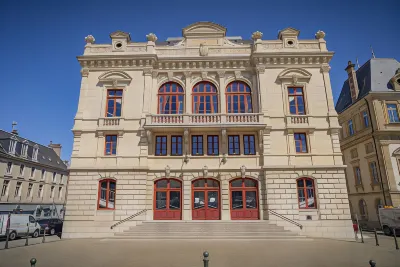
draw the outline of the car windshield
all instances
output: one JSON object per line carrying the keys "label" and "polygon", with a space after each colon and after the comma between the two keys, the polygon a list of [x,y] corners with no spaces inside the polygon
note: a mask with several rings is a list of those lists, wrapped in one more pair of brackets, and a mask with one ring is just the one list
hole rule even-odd
{"label": "car windshield", "polygon": [[41,224],[48,224],[49,222],[49,220],[39,220],[38,223]]}

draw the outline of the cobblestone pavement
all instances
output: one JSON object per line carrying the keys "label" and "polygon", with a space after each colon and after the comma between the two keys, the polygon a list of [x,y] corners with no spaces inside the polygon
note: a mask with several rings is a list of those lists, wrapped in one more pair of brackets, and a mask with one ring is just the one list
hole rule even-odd
{"label": "cobblestone pavement", "polygon": [[368,260],[373,259],[377,262],[377,266],[394,267],[400,266],[400,250],[395,250],[393,238],[380,236],[380,246],[376,247],[374,238],[366,238],[364,244],[354,242],[323,239],[314,239],[314,241],[235,241],[231,240],[211,241],[166,240],[162,241],[142,240],[80,239],[66,240],[4,250],[0,250],[0,267],[10,267],[29,266],[29,260],[34,256],[37,260],[37,267],[77,267],[82,266],[89,267],[93,266],[100,267],[123,267],[127,266],[148,267],[158,266],[167,267],[202,267],[202,254],[206,249],[210,254],[209,267],[269,267],[273,266],[282,267],[306,267],[310,266],[327,267],[334,266],[369,267]]}

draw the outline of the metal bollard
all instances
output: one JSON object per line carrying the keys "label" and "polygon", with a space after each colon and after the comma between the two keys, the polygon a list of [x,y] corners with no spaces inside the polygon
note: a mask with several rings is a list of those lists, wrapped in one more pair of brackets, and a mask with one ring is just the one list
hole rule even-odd
{"label": "metal bollard", "polygon": [[29,232],[29,222],[27,225],[27,232],[25,246],[28,246]]}
{"label": "metal bollard", "polygon": [[361,237],[361,242],[364,243],[363,234],[361,227],[359,228]]}
{"label": "metal bollard", "polygon": [[376,246],[379,246],[379,244],[377,232],[376,228],[374,228],[374,232],[376,244]]}
{"label": "metal bollard", "polygon": [[394,228],[392,228],[393,235],[395,243],[396,250],[399,250],[399,247],[396,234],[396,229]]}
{"label": "metal bollard", "polygon": [[203,259],[204,267],[208,267],[209,261],[208,256],[209,258],[209,254],[206,250],[203,254],[204,259],[203,257]]}
{"label": "metal bollard", "polygon": [[33,257],[30,261],[31,267],[35,267],[37,260],[34,258]]}
{"label": "metal bollard", "polygon": [[369,263],[371,267],[375,267],[376,266],[376,262],[372,260],[370,260]]}
{"label": "metal bollard", "polygon": [[8,216],[6,230],[6,238],[5,249],[8,249],[9,237],[10,220],[11,213],[9,213]]}
{"label": "metal bollard", "polygon": [[45,227],[43,231],[43,236],[42,243],[45,243],[45,238],[47,227]]}

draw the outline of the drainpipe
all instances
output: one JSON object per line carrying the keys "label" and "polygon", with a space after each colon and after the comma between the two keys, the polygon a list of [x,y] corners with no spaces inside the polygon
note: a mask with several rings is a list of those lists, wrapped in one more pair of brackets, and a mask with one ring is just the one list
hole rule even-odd
{"label": "drainpipe", "polygon": [[371,112],[369,104],[369,103],[364,97],[364,99],[366,102],[369,116],[371,125],[372,133],[372,137],[374,145],[375,151],[377,158],[378,170],[379,168],[380,183],[381,191],[382,189],[383,198],[385,206],[387,206],[386,196],[385,193],[383,183],[383,177],[381,171],[380,162],[377,148],[376,144],[376,140],[374,134],[375,131],[374,126],[372,120]]}

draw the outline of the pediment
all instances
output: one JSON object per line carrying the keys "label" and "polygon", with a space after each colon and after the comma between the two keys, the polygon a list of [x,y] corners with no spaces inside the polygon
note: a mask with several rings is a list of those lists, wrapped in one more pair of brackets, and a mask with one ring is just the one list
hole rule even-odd
{"label": "pediment", "polygon": [[310,79],[312,75],[311,73],[304,69],[296,68],[290,68],[283,70],[278,76],[277,78],[282,82],[283,81],[288,81],[292,80],[294,85],[296,83],[299,81],[308,82],[309,82]]}
{"label": "pediment", "polygon": [[196,22],[184,28],[183,27],[182,33],[183,37],[189,38],[192,37],[203,37],[207,38],[212,37],[225,37],[226,33],[226,28],[218,24],[210,22]]}
{"label": "pediment", "polygon": [[398,148],[391,154],[394,156],[400,156],[400,148]]}
{"label": "pediment", "polygon": [[104,73],[98,77],[99,81],[104,84],[111,84],[115,86],[124,85],[126,85],[130,83],[132,79],[130,75],[125,72],[121,71],[111,71]]}
{"label": "pediment", "polygon": [[131,39],[130,36],[130,34],[126,32],[120,31],[116,31],[112,33],[111,32],[110,37],[111,39],[116,38],[125,38],[129,40]]}
{"label": "pediment", "polygon": [[280,31],[279,30],[278,39],[282,39],[283,36],[293,36],[298,37],[298,36],[300,32],[300,31],[294,28],[290,27],[284,29]]}

